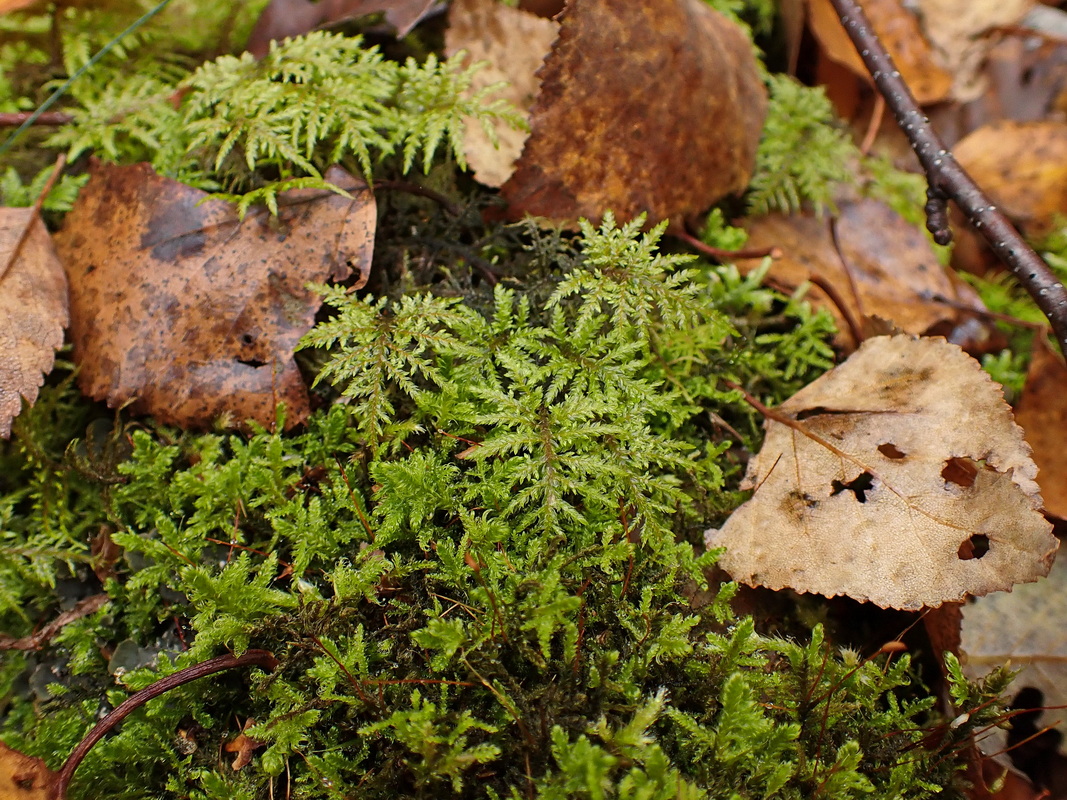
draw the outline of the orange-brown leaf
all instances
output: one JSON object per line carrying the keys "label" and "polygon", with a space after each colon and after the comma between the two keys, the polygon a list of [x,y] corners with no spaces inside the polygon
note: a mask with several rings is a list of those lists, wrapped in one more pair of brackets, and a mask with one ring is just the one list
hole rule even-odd
{"label": "orange-brown leaf", "polygon": [[[749,234],[748,246],[758,249],[774,247],[782,251],[768,272],[768,281],[788,293],[815,276],[836,289],[837,298],[856,321],[875,316],[891,321],[903,332],[918,334],[951,327],[961,316],[959,311],[936,298],[981,309],[983,304],[968,289],[957,284],[939,262],[926,236],[880,201],[841,202],[836,228],[836,241],[829,221],[808,215],[770,215],[744,221]],[[816,285],[807,296],[817,306],[828,309],[835,318],[841,343],[850,348],[856,345],[841,308]],[[746,272],[761,266],[761,259],[738,261],[739,268]]]}
{"label": "orange-brown leaf", "polygon": [[355,266],[361,286],[367,279],[375,224],[374,200],[365,184],[334,167],[325,177],[353,194],[352,199],[328,191],[296,190],[279,195],[279,216],[272,219],[264,209],[253,210],[240,222],[230,204],[205,198],[205,193],[154,173],[147,164],[121,167],[97,164],[55,241],[66,262],[71,285],[71,334],[81,387],[87,395],[184,427],[206,427],[219,418],[238,425],[250,419],[271,427],[277,402],[288,405],[287,426],[301,423],[310,410],[307,390],[293,357],[294,346],[312,324],[321,300],[306,284],[347,278]]}
{"label": "orange-brown leaf", "polygon": [[0,740],[0,800],[55,800],[58,774],[51,771],[41,759],[29,756],[10,748]]}
{"label": "orange-brown leaf", "polygon": [[567,224],[582,216],[597,221],[607,209],[623,221],[646,211],[653,221],[704,210],[725,195],[742,190],[749,182],[766,107],[766,96],[747,37],[733,24],[698,0],[570,0],[564,11],[559,36],[540,73],[542,87],[530,115],[531,132],[514,173],[501,189],[513,220],[528,214]]}
{"label": "orange-brown leaf", "polygon": [[9,437],[13,418],[20,413],[23,398],[32,406],[45,375],[53,368],[55,350],[63,344],[63,330],[68,322],[68,298],[66,277],[49,235],[37,211],[31,208],[0,208],[0,437]]}
{"label": "orange-brown leaf", "polygon": [[1015,408],[1016,419],[1026,432],[1027,438],[1033,449],[1033,457],[1039,468],[1038,479],[1047,512],[1062,519],[1067,519],[1067,449],[1064,442],[1064,432],[1067,428],[1067,368],[1061,355],[1049,347],[1044,336],[1036,336],[1031,363],[1023,393]]}
{"label": "orange-brown leaf", "polygon": [[[952,87],[953,77],[938,64],[932,49],[923,35],[916,17],[907,11],[899,0],[861,0],[860,4],[871,23],[873,29],[890,54],[904,81],[920,104],[929,104],[945,99]],[[830,59],[841,64],[865,81],[870,82],[869,73],[842,25],[840,19],[829,0],[809,0],[809,26]]]}
{"label": "orange-brown leaf", "polygon": [[956,144],[954,151],[956,158],[1001,210],[1031,234],[1047,233],[1054,225],[1057,215],[1067,214],[1067,123],[1054,120],[1028,122],[998,121],[978,129]]}

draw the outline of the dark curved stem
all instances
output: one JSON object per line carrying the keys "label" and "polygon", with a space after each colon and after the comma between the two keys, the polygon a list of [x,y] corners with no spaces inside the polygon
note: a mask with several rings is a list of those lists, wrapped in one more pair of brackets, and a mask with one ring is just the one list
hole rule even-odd
{"label": "dark curved stem", "polygon": [[228,655],[220,656],[178,671],[135,693],[99,721],[71,753],[58,774],[54,797],[58,800],[63,800],[74,772],[91,748],[136,708],[174,688],[202,677],[233,668],[249,666],[258,666],[271,672],[279,663],[270,652],[263,650],[249,650],[239,657]]}
{"label": "dark curved stem", "polygon": [[939,242],[947,243],[951,237],[945,212],[946,199],[954,200],[974,227],[992,247],[1000,260],[1008,267],[1048,319],[1063,352],[1067,355],[1067,291],[1045,263],[1025,241],[1003,214],[988,199],[945,147],[922,112],[856,0],[831,0],[845,29],[868,69],[876,86],[907,136],[925,172],[930,189],[928,195],[928,226]]}

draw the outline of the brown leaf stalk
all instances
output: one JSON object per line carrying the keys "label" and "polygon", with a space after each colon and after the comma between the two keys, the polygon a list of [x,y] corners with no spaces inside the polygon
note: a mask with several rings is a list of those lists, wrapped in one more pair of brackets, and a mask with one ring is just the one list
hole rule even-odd
{"label": "brown leaf stalk", "polygon": [[63,800],[70,782],[76,769],[93,746],[132,712],[149,701],[177,687],[206,676],[230,669],[249,666],[258,666],[269,671],[277,667],[278,661],[270,652],[263,650],[249,650],[239,657],[228,654],[214,658],[178,671],[135,693],[100,720],[73,750],[59,772],[54,789],[56,800]]}
{"label": "brown leaf stalk", "polygon": [[[36,125],[49,126],[70,124],[73,120],[73,116],[65,112],[44,112],[34,117],[31,124]],[[23,125],[30,119],[33,112],[5,112],[0,114],[0,127],[13,127]]]}
{"label": "brown leaf stalk", "polygon": [[1067,353],[1067,291],[1044,262],[962,168],[944,145],[922,112],[862,9],[856,0],[829,0],[841,18],[842,24],[871,74],[873,81],[911,143],[928,180],[927,226],[940,244],[947,244],[951,239],[945,206],[947,199],[954,200],[974,227],[991,246],[996,254],[1021,283],[1050,322],[1062,351]]}

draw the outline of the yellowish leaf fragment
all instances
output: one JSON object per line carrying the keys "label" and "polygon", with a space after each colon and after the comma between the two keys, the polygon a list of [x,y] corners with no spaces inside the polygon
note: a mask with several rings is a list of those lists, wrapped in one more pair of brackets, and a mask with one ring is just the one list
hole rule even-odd
{"label": "yellowish leaf fragment", "polygon": [[885,607],[916,609],[1008,589],[1015,583],[1033,581],[1047,574],[1059,544],[1042,514],[1035,467],[1029,448],[998,387],[970,356],[942,339],[889,336],[870,339],[846,361],[790,398],[777,411],[793,425],[768,419],[764,447],[750,463],[743,487],[756,491],[719,529],[707,532],[707,546],[727,548],[720,563],[737,581],[776,589],[789,588],[828,596],[845,595]]}

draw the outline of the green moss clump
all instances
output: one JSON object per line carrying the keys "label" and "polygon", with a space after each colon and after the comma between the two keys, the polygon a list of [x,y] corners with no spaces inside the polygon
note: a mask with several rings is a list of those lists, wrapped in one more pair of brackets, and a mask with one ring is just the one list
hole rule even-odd
{"label": "green moss clump", "polygon": [[[152,701],[92,750],[75,777],[73,798],[587,798],[956,797],[963,744],[996,716],[1004,672],[976,686],[954,673],[950,682],[964,723],[944,726],[906,656],[866,658],[828,643],[820,626],[803,642],[759,635],[751,618],[731,615],[732,584],[708,583],[716,554],[703,552],[703,530],[736,508],[745,455],[758,449],[761,422],[724,378],[775,404],[833,365],[830,317],[761,286],[762,278],[662,251],[663,227],[584,225],[579,236],[486,224],[479,212],[495,200],[458,171],[460,124],[478,105],[461,94],[471,75],[452,61],[391,59],[352,36],[317,34],[282,44],[262,63],[225,55],[196,66],[204,41],[165,49],[167,23],[157,20],[76,83],[64,107],[76,119],[49,138],[49,146],[130,162],[145,158],[170,176],[268,205],[278,189],[315,182],[332,162],[394,178],[416,167],[452,207],[447,215],[431,200],[382,189],[371,291],[320,287],[332,311],[304,340],[303,364],[317,379],[318,411],[295,433],[258,429],[242,433],[177,431],[90,404],[73,387],[70,365],[61,364],[0,451],[0,633],[24,637],[84,596],[107,593],[104,607],[67,625],[39,651],[1,651],[0,734],[8,744],[58,766],[104,711],[161,676],[228,651],[267,648],[281,660],[273,674],[215,676]],[[818,94],[774,78],[777,114],[769,126],[750,200],[757,206],[826,202],[844,147]],[[60,26],[62,53],[52,53],[41,18],[28,17],[26,44],[15,47],[0,33],[0,106],[23,109],[37,101],[12,63],[54,79],[69,74],[146,5],[138,0],[117,11],[69,9]],[[40,149],[25,145],[0,185],[9,202],[30,202],[42,178]],[[245,728],[258,745],[249,764],[234,770],[220,754]],[[722,3],[767,30],[771,5]],[[739,239],[719,215],[706,235],[724,247]],[[77,186],[69,180],[49,200],[54,214],[70,204]],[[811,169],[779,169],[801,145]]]}
{"label": "green moss clump", "polygon": [[[19,443],[4,450],[13,476],[48,476],[19,495],[9,483],[9,541],[25,543],[5,556],[23,598],[0,611],[4,630],[29,632],[24,601],[49,597],[68,570],[85,578],[83,532],[64,541],[70,565],[35,577],[28,554],[40,522],[58,513],[39,496],[67,475],[87,482],[69,488],[88,528],[104,525],[125,554],[105,578],[110,604],[64,629],[47,652],[6,666],[6,740],[55,764],[94,721],[115,643],[134,641],[148,664],[121,677],[129,690],[228,648],[264,647],[282,659],[275,674],[190,685],[149,705],[92,752],[79,771],[75,796],[253,798],[286,791],[295,797],[603,798],[608,797],[926,797],[953,786],[960,762],[950,752],[995,712],[987,705],[1004,681],[982,688],[957,681],[974,723],[930,736],[932,698],[914,689],[908,657],[868,659],[827,646],[818,627],[807,644],[758,636],[751,620],[730,618],[731,584],[708,588],[705,576],[716,555],[694,547],[707,520],[732,504],[723,473],[735,471],[708,413],[751,431],[753,422],[717,376],[786,393],[825,365],[827,323],[725,268],[698,268],[656,250],[661,228],[642,234],[638,222],[617,229],[609,218],[600,230],[586,226],[549,299],[536,307],[516,288],[497,287],[489,311],[428,295],[379,300],[326,290],[338,313],[308,334],[305,345],[331,348],[323,373],[345,400],[315,414],[303,434],[184,435],[127,423],[41,462],[48,443],[34,439],[60,386],[19,420]],[[217,755],[248,719],[260,748],[251,764],[234,773]],[[33,662],[49,664],[54,686],[18,687]],[[792,320],[785,333],[766,328],[771,309]]]}

